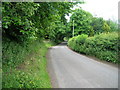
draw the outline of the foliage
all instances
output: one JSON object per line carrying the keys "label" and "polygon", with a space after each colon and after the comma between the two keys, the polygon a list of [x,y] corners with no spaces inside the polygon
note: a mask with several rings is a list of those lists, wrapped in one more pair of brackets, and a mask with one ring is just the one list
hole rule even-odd
{"label": "foliage", "polygon": [[117,32],[114,32],[110,33],[106,33],[108,34],[104,33],[99,35],[95,35],[94,37],[88,37],[88,39],[86,35],[82,35],[71,38],[68,43],[68,46],[72,49],[78,52],[83,53],[89,55],[91,55],[97,57],[102,60],[104,60],[115,63],[119,63],[118,58],[118,48],[120,48],[120,46],[118,46],[118,34]]}
{"label": "foliage", "polygon": [[30,19],[33,14],[34,16],[34,11],[36,11],[36,5],[33,3],[17,3],[13,2],[13,3],[8,2],[4,2],[3,5],[3,11],[2,9],[3,17],[3,34],[4,34],[9,38],[12,40],[16,41],[17,40],[23,41],[24,38],[26,40],[27,37],[31,38],[35,38],[35,33],[37,30],[37,28],[33,27],[33,23]]}
{"label": "foliage", "polygon": [[[51,88],[51,86],[50,79],[46,70],[46,60],[45,56],[48,48],[49,47],[54,44],[50,43],[52,42],[44,41],[46,42],[38,41],[38,40],[31,43],[29,43],[28,47],[24,47],[19,44],[16,44],[16,42],[10,42],[4,47],[8,47],[6,48],[4,48],[3,57],[3,76],[4,76],[2,80],[2,84],[3,88]],[[8,55],[5,55],[6,54]]]}
{"label": "foliage", "polygon": [[[88,36],[89,35],[81,34],[83,35],[79,35],[70,39],[68,42],[68,46],[71,46],[69,47],[78,52],[81,52],[85,49],[80,47],[81,46],[85,43],[85,41]],[[81,49],[80,50],[80,48],[81,48]]]}
{"label": "foliage", "polygon": [[[53,36],[58,39],[61,39],[56,36],[57,30],[53,33],[51,33],[51,30],[57,28],[57,24],[59,29],[60,26],[63,27],[66,23],[65,14],[67,14],[72,11],[69,9],[78,3],[61,2],[53,2],[55,3],[47,2],[42,2],[37,3],[31,2],[3,2],[2,8],[3,18],[3,34],[5,35],[12,40],[22,42],[20,41],[25,41],[29,39],[32,40],[30,39],[36,40],[38,38],[52,38]],[[59,25],[58,24],[59,23],[53,23],[58,21],[62,24]],[[59,30],[60,34],[61,33],[65,30],[63,29],[64,30]],[[49,36],[49,33],[54,34]],[[80,1],[79,3],[81,3]]]}
{"label": "foliage", "polygon": [[102,18],[92,17],[94,18],[90,18],[92,19],[91,26],[93,27],[94,33],[94,34],[98,34],[103,32],[104,31],[102,27],[103,27],[104,23],[105,22],[103,18]]}
{"label": "foliage", "polygon": [[75,50],[76,43],[75,40],[76,42],[76,37],[72,37],[74,38],[70,38],[68,42],[68,47],[69,45],[71,49]]}
{"label": "foliage", "polygon": [[[70,33],[66,36],[68,37],[72,37],[73,26],[74,28],[74,30],[75,36],[81,34],[87,34],[89,36],[94,36],[94,35],[106,32],[111,32],[116,31],[118,30],[117,25],[118,24],[110,20],[104,20],[103,18],[99,17],[93,17],[90,13],[85,11],[81,9],[77,9],[72,12],[72,16],[70,18],[70,22],[68,22],[67,27],[68,31],[67,29],[67,33]],[[73,25],[73,20],[74,21],[74,27]]]}
{"label": "foliage", "polygon": [[74,23],[75,31],[75,35],[80,35],[75,37],[74,37],[69,40],[68,45],[70,47],[74,50],[78,52],[84,53],[89,55],[93,55],[101,59],[114,62],[117,63],[117,39],[118,35],[115,33],[111,33],[99,35],[95,35],[94,37],[89,37],[87,36],[92,36],[95,34],[101,33],[105,31],[107,32],[117,30],[115,25],[118,25],[110,21],[106,21],[101,18],[93,18],[93,17],[90,13],[80,9],[75,10],[73,14],[70,19],[70,21],[68,24],[64,16],[72,12],[71,8],[75,5],[82,2],[69,3],[71,2],[3,2],[2,7],[2,19],[3,47],[2,54],[3,54],[2,58],[3,68],[3,83],[2,81],[3,88],[50,88],[51,86],[50,80],[48,76],[48,74],[46,70],[46,60],[45,55],[47,51],[47,48],[54,44],[47,41],[43,42],[42,38],[43,39],[47,39],[57,43],[61,42],[64,39],[66,39],[72,36],[73,21],[74,19],[75,25]]}
{"label": "foliage", "polygon": [[108,25],[109,27],[110,25],[110,32],[117,31],[118,31],[118,26],[117,22],[113,22],[112,20],[108,20],[106,21]]}
{"label": "foliage", "polygon": [[79,34],[76,38],[77,40],[76,44],[77,43],[80,45],[84,44],[85,41],[88,36],[89,35],[82,34],[80,36]]}
{"label": "foliage", "polygon": [[[71,12],[71,8],[78,3],[82,3],[80,2],[71,3],[69,2],[19,2],[3,2],[2,5],[2,26],[3,32],[2,30],[3,38],[3,55],[2,59],[3,67],[3,76],[4,74],[3,81],[3,88],[50,88],[51,86],[47,71],[46,70],[46,60],[45,55],[47,51],[47,47],[52,44],[51,43],[43,42],[38,40],[45,39],[49,39],[55,42],[60,42],[64,37],[66,33],[65,28],[66,22],[65,15]],[[25,66],[25,68],[24,69],[21,65]]]}
{"label": "foliage", "polygon": [[110,30],[110,26],[107,26],[109,25],[105,22],[104,21],[103,27],[102,27],[105,32],[109,32]]}
{"label": "foliage", "polygon": [[117,23],[110,20],[104,20],[103,18],[99,17],[93,17],[92,19],[92,23],[91,24],[93,28],[94,32],[94,34],[99,34],[105,32],[111,32],[118,31],[118,26],[117,28],[118,24]]}
{"label": "foliage", "polygon": [[76,9],[70,18],[70,22],[69,23],[71,24],[69,24],[71,28],[71,32],[72,34],[73,22],[74,19],[74,26],[75,36],[81,34],[93,35],[90,33],[94,32],[91,26],[91,22],[92,22],[91,18],[93,17],[90,13],[85,11],[81,9]]}
{"label": "foliage", "polygon": [[65,26],[62,22],[58,21],[55,22],[51,24],[54,24],[54,28],[52,28],[51,32],[49,34],[50,40],[55,41],[53,42],[60,43],[58,42],[63,41],[63,37],[64,38],[66,34],[65,30],[66,30]]}

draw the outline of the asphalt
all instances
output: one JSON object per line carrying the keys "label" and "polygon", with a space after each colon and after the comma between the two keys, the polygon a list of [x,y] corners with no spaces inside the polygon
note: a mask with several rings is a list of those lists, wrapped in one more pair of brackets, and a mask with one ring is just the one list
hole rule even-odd
{"label": "asphalt", "polygon": [[73,51],[66,46],[65,43],[63,43],[57,46],[54,46],[49,49],[47,56],[48,60],[47,63],[47,67],[53,88],[118,88],[118,68],[115,64],[115,66],[108,63],[101,62],[100,60],[96,60],[92,58],[90,58],[84,55],[82,55]]}

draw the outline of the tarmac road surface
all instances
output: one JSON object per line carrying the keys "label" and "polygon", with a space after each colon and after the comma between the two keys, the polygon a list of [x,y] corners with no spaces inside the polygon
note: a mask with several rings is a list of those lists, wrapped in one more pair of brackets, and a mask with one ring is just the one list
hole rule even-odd
{"label": "tarmac road surface", "polygon": [[73,51],[66,46],[67,45],[62,44],[60,45],[51,47],[48,52],[47,56],[48,60],[47,64],[48,71],[51,78],[51,82],[53,86],[53,88],[118,88],[118,67],[110,64],[109,63],[105,63],[98,60],[95,60],[84,55],[79,54]]}

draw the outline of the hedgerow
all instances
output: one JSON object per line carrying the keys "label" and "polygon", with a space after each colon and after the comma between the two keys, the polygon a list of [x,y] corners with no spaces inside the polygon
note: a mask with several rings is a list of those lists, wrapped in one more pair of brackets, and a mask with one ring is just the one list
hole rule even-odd
{"label": "hedgerow", "polygon": [[107,62],[119,63],[118,58],[118,48],[120,48],[120,46],[118,44],[118,34],[117,32],[113,32],[111,33],[104,33],[97,35],[96,35],[92,37],[88,37],[88,36],[83,34],[72,38],[70,40],[69,38],[68,45],[69,47],[75,51],[86,54],[87,55],[95,56],[96,57],[102,60],[109,61]]}
{"label": "hedgerow", "polygon": [[2,76],[2,87],[3,89],[10,88],[50,88],[52,87],[50,81],[50,79],[48,73],[46,69],[47,62],[46,61],[46,57],[45,57],[48,50],[48,47],[52,46],[54,44],[50,41],[47,41],[43,39],[34,41],[32,42],[25,42],[21,44],[22,43],[17,43],[12,41],[8,39],[3,41],[2,45],[3,44],[2,61],[2,71],[3,69]]}

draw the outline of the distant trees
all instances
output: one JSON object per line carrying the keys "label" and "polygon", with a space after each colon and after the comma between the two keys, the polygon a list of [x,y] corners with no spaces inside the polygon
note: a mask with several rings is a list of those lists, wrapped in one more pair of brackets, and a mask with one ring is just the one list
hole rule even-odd
{"label": "distant trees", "polygon": [[95,17],[91,18],[92,20],[91,26],[92,26],[95,34],[98,34],[103,32],[103,28],[102,28],[104,24],[104,22],[103,18],[100,18]]}
{"label": "distant trees", "polygon": [[108,22],[104,22],[102,28],[105,32],[109,32],[110,30],[110,26],[106,23]]}
{"label": "distant trees", "polygon": [[118,26],[117,22],[113,22],[112,20],[108,20],[105,22],[109,25],[107,26],[110,26],[110,32],[117,31],[118,31]]}
{"label": "distant trees", "polygon": [[[69,29],[69,33],[73,34],[72,33],[73,25],[73,19],[74,21],[75,36],[78,35],[83,34],[87,34],[89,36],[94,36],[95,34],[99,34],[103,32],[111,32],[116,31],[118,30],[117,26],[118,24],[110,20],[104,20],[103,18],[99,17],[93,17],[92,14],[91,14],[88,12],[84,10],[80,9],[76,9],[76,11],[75,9],[71,17],[70,18],[70,22],[68,24],[70,31]],[[68,37],[71,37],[69,34]]]}
{"label": "distant trees", "polygon": [[81,9],[76,9],[70,18],[70,22],[69,23],[71,24],[69,24],[72,30],[73,25],[73,21],[74,19],[74,23],[75,35],[78,35],[83,33],[87,34],[92,35],[92,33],[94,33],[93,29],[91,25],[92,19],[90,19],[94,17],[90,14],[90,13],[85,11]]}

